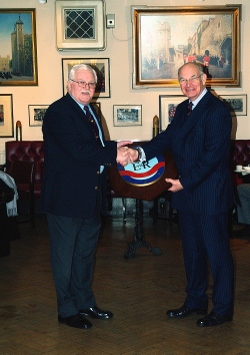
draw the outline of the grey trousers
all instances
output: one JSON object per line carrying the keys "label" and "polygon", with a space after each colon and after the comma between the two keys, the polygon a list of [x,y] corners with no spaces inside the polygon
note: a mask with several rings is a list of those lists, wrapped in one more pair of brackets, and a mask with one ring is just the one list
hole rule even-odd
{"label": "grey trousers", "polygon": [[96,306],[95,298],[92,289],[92,280],[93,272],[94,254],[98,239],[101,223],[99,215],[95,215],[91,219],[73,218],[62,217],[47,213],[47,217],[49,229],[51,253],[51,262],[57,297],[57,302],[58,312],[62,317],[66,317],[77,314],[80,309],[84,309]]}

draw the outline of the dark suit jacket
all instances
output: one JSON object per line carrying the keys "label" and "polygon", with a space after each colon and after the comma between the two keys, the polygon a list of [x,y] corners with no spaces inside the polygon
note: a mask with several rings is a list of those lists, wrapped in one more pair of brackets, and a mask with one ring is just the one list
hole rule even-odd
{"label": "dark suit jacket", "polygon": [[171,148],[180,176],[180,181],[185,189],[173,194],[173,207],[181,211],[185,211],[196,214],[213,214],[225,212],[233,205],[234,198],[231,177],[229,170],[229,158],[230,138],[232,122],[230,113],[226,106],[222,102],[208,91],[188,117],[186,116],[188,100],[186,100],[178,106],[173,120],[166,130],[151,141],[143,146],[147,159],[149,159]]}
{"label": "dark suit jacket", "polygon": [[100,187],[100,178],[103,182],[102,186],[106,186],[106,172],[100,173],[100,165],[109,166],[116,163],[117,149],[117,142],[105,141],[105,147],[102,147],[95,139],[91,125],[85,116],[84,112],[78,104],[68,94],[49,106],[43,121],[44,151],[44,170],[42,191],[43,205],[46,213],[47,212],[66,217],[77,217],[88,218],[92,217],[95,210],[97,194]]}

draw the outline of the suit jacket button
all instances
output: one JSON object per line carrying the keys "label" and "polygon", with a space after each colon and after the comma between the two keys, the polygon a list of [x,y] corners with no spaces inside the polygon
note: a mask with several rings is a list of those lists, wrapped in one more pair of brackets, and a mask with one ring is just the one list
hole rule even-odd
{"label": "suit jacket button", "polygon": [[98,190],[98,186],[95,186],[95,190]]}

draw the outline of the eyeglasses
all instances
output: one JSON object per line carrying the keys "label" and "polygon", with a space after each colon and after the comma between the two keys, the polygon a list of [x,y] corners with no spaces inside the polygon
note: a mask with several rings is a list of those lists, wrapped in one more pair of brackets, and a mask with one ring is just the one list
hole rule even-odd
{"label": "eyeglasses", "polygon": [[181,78],[179,81],[180,85],[183,85],[189,82],[190,83],[194,83],[204,74],[199,75],[201,76],[192,76],[191,78],[187,79]]}
{"label": "eyeglasses", "polygon": [[79,87],[83,88],[87,88],[85,87],[89,86],[89,88],[94,89],[96,87],[96,83],[92,82],[86,83],[88,82],[82,81],[76,81],[72,79],[69,80],[76,83],[77,83]]}

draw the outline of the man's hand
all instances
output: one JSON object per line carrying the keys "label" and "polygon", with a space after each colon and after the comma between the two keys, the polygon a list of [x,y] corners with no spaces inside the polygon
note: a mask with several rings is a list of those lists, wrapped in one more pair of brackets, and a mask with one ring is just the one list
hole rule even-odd
{"label": "man's hand", "polygon": [[130,157],[130,161],[133,162],[137,160],[138,158],[138,154],[139,154],[137,150],[132,148],[128,148],[129,153]]}
{"label": "man's hand", "polygon": [[179,179],[175,179],[167,178],[164,180],[168,183],[170,183],[173,185],[167,190],[169,191],[176,192],[182,190],[183,188],[182,184],[181,184]]}
{"label": "man's hand", "polygon": [[117,143],[117,156],[116,160],[118,164],[119,163],[123,166],[127,165],[128,163],[132,162],[132,160],[129,153],[129,148],[126,146],[133,143],[133,141],[125,140]]}
{"label": "man's hand", "polygon": [[127,145],[129,145],[133,143],[132,141],[121,141],[117,143],[117,162],[124,166],[137,160],[138,158],[138,150],[132,148],[128,148]]}
{"label": "man's hand", "polygon": [[123,141],[121,141],[117,142],[117,148],[118,148],[129,145],[133,143],[133,141],[125,140]]}
{"label": "man's hand", "polygon": [[124,166],[131,162],[131,160],[128,147],[124,147],[120,146],[122,147],[117,148],[117,156],[116,160],[118,164],[119,163],[123,166]]}

